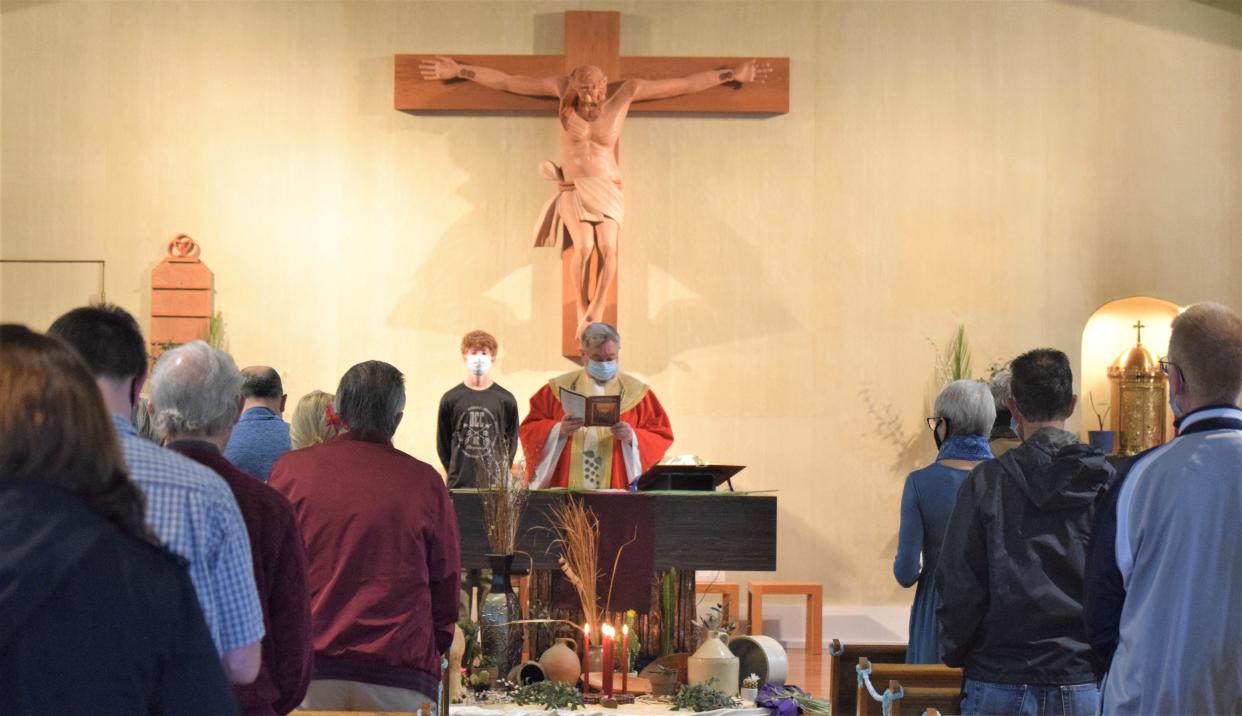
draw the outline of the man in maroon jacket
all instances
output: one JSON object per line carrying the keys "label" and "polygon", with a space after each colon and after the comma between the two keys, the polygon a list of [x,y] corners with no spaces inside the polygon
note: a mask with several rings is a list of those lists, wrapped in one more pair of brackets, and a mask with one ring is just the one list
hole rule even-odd
{"label": "man in maroon jacket", "polygon": [[456,620],[460,561],[457,524],[448,492],[436,469],[394,448],[391,439],[403,415],[405,397],[402,373],[388,363],[369,361],[351,367],[339,382],[333,406],[345,430],[330,442],[285,454],[273,467],[268,484],[286,496],[292,504],[305,541],[308,560],[315,661],[313,680],[302,708],[316,710],[418,711],[423,703],[434,703],[440,676],[440,658],[451,646]]}
{"label": "man in maroon jacket", "polygon": [[261,642],[261,667],[255,682],[235,688],[239,702],[246,716],[285,714],[295,709],[304,697],[310,681],[312,658],[305,555],[292,508],[281,494],[233,466],[221,453],[238,419],[241,403],[242,376],[231,357],[199,340],[163,353],[151,377],[151,403],[155,427],[172,449],[214,470],[227,483],[237,502],[248,533],[256,585],[267,631]]}

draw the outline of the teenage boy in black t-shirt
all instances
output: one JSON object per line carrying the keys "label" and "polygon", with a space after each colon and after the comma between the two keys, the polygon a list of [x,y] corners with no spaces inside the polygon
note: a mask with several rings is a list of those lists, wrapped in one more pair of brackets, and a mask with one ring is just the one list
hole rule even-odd
{"label": "teenage boy in black t-shirt", "polygon": [[438,417],[437,440],[438,453],[446,474],[449,489],[484,487],[482,474],[485,458],[503,447],[508,449],[501,454],[507,472],[518,447],[518,412],[516,400],[511,393],[493,381],[489,374],[499,349],[496,339],[484,331],[475,330],[465,334],[461,344],[461,355],[467,369],[467,379],[447,392],[441,399]]}

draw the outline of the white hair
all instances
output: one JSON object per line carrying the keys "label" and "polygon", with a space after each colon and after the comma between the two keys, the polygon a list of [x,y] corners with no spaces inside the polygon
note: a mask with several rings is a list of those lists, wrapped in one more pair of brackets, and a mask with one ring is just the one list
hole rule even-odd
{"label": "white hair", "polygon": [[162,436],[177,435],[208,437],[224,434],[234,423],[238,414],[243,378],[234,361],[228,354],[213,348],[200,339],[165,352],[156,364],[151,380],[151,402],[156,406],[153,419],[156,430]]}
{"label": "white hair", "polygon": [[954,381],[944,388],[936,399],[934,409],[936,416],[947,419],[949,423],[949,436],[988,436],[996,419],[996,408],[992,394],[987,384],[974,380],[963,379]]}
{"label": "white hair", "polygon": [[615,328],[608,324],[601,322],[596,322],[588,325],[583,332],[580,341],[582,349],[586,350],[603,344],[609,341],[615,342],[620,346],[620,337]]}

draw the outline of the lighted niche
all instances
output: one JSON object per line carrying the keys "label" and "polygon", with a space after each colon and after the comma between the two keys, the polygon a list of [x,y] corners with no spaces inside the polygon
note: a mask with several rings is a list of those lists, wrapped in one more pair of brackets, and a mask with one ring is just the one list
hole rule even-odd
{"label": "lighted niche", "polygon": [[[1096,410],[1101,414],[1108,409],[1104,424],[1104,430],[1117,430],[1117,410],[1109,377],[1109,368],[1122,356],[1126,355],[1136,346],[1140,331],[1136,326],[1141,323],[1141,345],[1157,360],[1166,355],[1172,320],[1183,310],[1172,302],[1152,297],[1130,297],[1109,302],[1095,311],[1085,324],[1082,335],[1080,375],[1080,404],[1083,439],[1086,440],[1086,431],[1098,429]],[[1166,440],[1173,436],[1171,411],[1166,410],[1164,434]],[[1095,403],[1095,411],[1092,405],[1092,397]]]}

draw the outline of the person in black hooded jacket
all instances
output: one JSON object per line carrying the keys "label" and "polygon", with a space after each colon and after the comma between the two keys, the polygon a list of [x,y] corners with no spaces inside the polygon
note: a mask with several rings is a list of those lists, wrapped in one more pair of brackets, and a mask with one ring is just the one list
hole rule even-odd
{"label": "person in black hooded jacket", "polygon": [[1076,403],[1068,358],[1058,350],[1036,349],[1013,360],[1009,406],[1024,442],[1001,457],[976,466],[961,487],[947,527],[935,583],[943,601],[937,613],[943,628],[941,642],[944,664],[965,669],[961,714],[1095,714],[1098,701],[1097,675],[1101,665],[1087,641],[1083,618],[1084,570],[1096,499],[1112,479],[1113,471],[1102,453],[1086,445],[1063,427]]}
{"label": "person in black hooded jacket", "polygon": [[143,495],[127,476],[116,435],[90,371],[67,344],[16,325],[2,325],[0,331],[0,714],[18,716],[52,714],[235,714],[237,708],[182,560],[161,547],[144,522]]}

